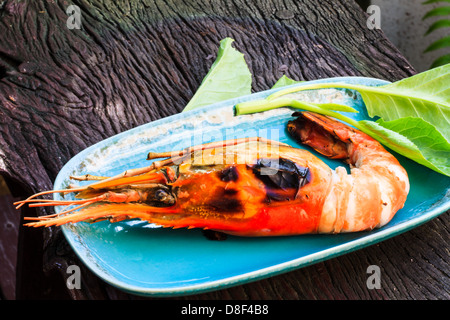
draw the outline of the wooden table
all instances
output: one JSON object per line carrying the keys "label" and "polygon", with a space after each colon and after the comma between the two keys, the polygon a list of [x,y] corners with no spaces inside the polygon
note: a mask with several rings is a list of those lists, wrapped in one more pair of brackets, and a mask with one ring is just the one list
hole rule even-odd
{"label": "wooden table", "polygon": [[[296,1],[292,0],[252,1],[198,0],[74,1],[81,13],[81,29],[69,28],[67,8],[72,1],[23,1],[7,0],[0,3],[0,174],[4,176],[14,196],[22,198],[38,191],[52,188],[52,182],[63,165],[78,152],[101,140],[139,125],[180,112],[192,96],[215,59],[219,41],[227,36],[235,39],[234,46],[244,54],[253,75],[253,91],[267,90],[284,74],[299,81],[338,76],[369,76],[393,81],[415,74],[414,70],[397,49],[387,40],[382,31],[368,28],[366,22],[368,15],[353,1],[312,0]],[[267,279],[223,290],[185,297],[189,299],[450,299],[449,260],[449,216],[448,212],[422,226],[373,246],[304,268]],[[3,229],[0,236],[3,254],[1,284],[3,299],[53,298],[84,299],[139,299],[106,284],[85,268],[68,245],[59,228],[41,229],[22,228],[16,212],[11,211],[11,195],[2,195],[0,215]],[[67,265],[76,264],[82,268],[82,290],[68,290],[65,285]],[[381,270],[381,289],[367,289],[368,265],[378,265]],[[47,212],[24,209],[22,215],[43,214]]]}

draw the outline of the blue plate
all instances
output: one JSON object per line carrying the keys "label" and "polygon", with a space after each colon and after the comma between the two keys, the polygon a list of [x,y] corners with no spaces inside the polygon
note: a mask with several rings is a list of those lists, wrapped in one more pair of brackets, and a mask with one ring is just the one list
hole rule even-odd
{"label": "blue plate", "polygon": [[[396,156],[409,173],[411,190],[404,208],[398,212],[390,223],[383,228],[368,232],[332,235],[308,235],[292,237],[260,238],[245,238],[229,236],[226,241],[212,241],[205,238],[200,230],[164,229],[139,220],[129,220],[116,223],[102,222],[91,224],[82,222],[63,226],[65,236],[75,252],[90,269],[103,280],[127,292],[149,296],[174,296],[191,294],[224,288],[264,278],[312,264],[368,246],[413,228],[437,216],[450,208],[450,179],[415,163],[397,154]],[[145,159],[149,151],[159,152],[182,149],[191,145],[240,137],[261,136],[284,142],[297,147],[303,148],[286,134],[285,127],[292,114],[292,109],[284,108],[251,115],[234,117],[234,105],[240,102],[264,98],[278,90],[274,89],[227,101],[196,110],[179,114],[146,124],[102,141],[88,148],[71,159],[62,169],[55,182],[54,190],[68,187],[68,176],[89,173],[99,175],[115,175],[127,169],[145,166],[150,163]],[[350,90],[327,90],[302,92],[299,98],[315,102],[332,102],[348,104],[361,112],[352,115],[356,120],[369,119],[360,95]],[[349,77],[318,80],[317,82],[336,81],[369,85],[381,85],[387,82],[369,78]],[[318,156],[334,168],[342,163]],[[61,199],[57,193],[54,199]]]}

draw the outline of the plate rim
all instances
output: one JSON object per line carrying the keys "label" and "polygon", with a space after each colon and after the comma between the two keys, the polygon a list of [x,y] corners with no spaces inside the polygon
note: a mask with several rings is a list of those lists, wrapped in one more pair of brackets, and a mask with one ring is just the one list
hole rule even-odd
{"label": "plate rim", "polygon": [[[142,296],[163,297],[170,297],[197,294],[249,283],[304,267],[373,245],[414,228],[436,217],[450,209],[450,188],[448,188],[444,196],[433,204],[428,210],[409,220],[387,228],[374,231],[369,234],[323,250],[278,264],[225,278],[184,286],[160,288],[148,288],[127,283],[118,279],[103,271],[87,257],[83,256],[81,251],[87,250],[77,242],[75,234],[66,226],[60,226],[67,241],[80,260],[97,276],[113,286],[128,293]],[[58,186],[66,179],[68,171],[72,163],[76,163],[101,145],[127,135],[131,131],[139,131],[150,125],[155,126],[199,113],[206,113],[210,110],[231,107],[240,102],[260,99],[280,90],[292,87],[300,87],[307,84],[325,82],[369,82],[369,85],[381,85],[390,83],[389,81],[368,77],[351,76],[347,77],[336,77],[314,80],[262,91],[216,103],[189,111],[182,112],[141,125],[117,134],[100,141],[86,148],[74,156],[60,169],[53,186]]]}

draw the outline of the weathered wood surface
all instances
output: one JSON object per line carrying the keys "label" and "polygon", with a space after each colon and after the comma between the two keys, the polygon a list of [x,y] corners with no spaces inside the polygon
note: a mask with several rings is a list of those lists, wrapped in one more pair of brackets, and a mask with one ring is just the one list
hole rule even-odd
{"label": "weathered wood surface", "polygon": [[[379,30],[369,30],[366,25],[367,15],[352,1],[311,0],[233,1],[218,0],[54,1],[23,1],[8,0],[0,2],[0,171],[16,196],[24,197],[41,190],[52,188],[52,182],[63,165],[75,154],[96,142],[144,123],[180,112],[192,96],[215,58],[219,41],[226,37],[234,38],[236,47],[244,54],[254,76],[253,89],[257,91],[268,89],[284,74],[299,80],[352,75],[375,77],[393,81],[412,75],[415,71]],[[282,275],[229,289],[186,297],[193,299],[450,299],[449,262],[449,217],[447,213],[425,225],[374,246]],[[106,284],[83,267],[70,248],[58,228],[42,230],[20,228],[16,290],[18,298],[49,298],[96,299],[139,298],[124,293]],[[65,288],[66,267],[72,263],[82,266],[82,290],[69,290]],[[367,267],[373,264],[381,266],[382,286],[379,290],[366,289]],[[67,28],[67,6],[75,3],[81,10],[81,30]],[[9,240],[2,234],[2,246]],[[46,213],[29,211],[26,215]]]}

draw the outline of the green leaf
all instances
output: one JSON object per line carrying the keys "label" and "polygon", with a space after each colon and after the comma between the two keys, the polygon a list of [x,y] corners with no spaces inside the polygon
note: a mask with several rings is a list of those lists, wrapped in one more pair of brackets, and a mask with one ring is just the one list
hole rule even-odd
{"label": "green leaf", "polygon": [[301,83],[306,81],[300,81],[294,80],[290,78],[285,75],[283,75],[274,85],[272,88],[273,89],[282,87],[286,86]]}
{"label": "green leaf", "polygon": [[448,64],[450,63],[450,54],[446,54],[446,55],[440,57],[433,61],[431,68],[435,68],[443,65]]}
{"label": "green leaf", "polygon": [[450,63],[443,66],[426,71],[413,76],[387,85],[376,87],[369,87],[357,89],[360,93],[365,103],[368,112],[371,117],[379,116],[385,121],[395,120],[400,118],[411,117],[420,118],[434,125],[439,132],[444,136],[447,141],[450,141],[450,126],[449,122],[450,116]]}
{"label": "green leaf", "polygon": [[[294,106],[303,104],[304,109],[331,116],[348,123],[372,136],[377,140],[403,155],[416,161],[438,172],[449,175],[448,169],[450,130],[450,63],[387,85],[379,86],[368,86],[334,82],[305,84],[299,87],[281,89],[265,99],[266,103],[260,103],[259,107],[255,105],[248,109],[252,112],[264,111],[269,107]],[[371,121],[356,121],[332,110],[309,103],[309,105],[301,102],[288,99],[290,93],[307,90],[320,89],[325,88],[342,88],[356,90],[360,93],[369,115],[373,117],[381,117],[378,123]],[[247,110],[245,104],[240,106],[238,114],[245,114]],[[432,138],[435,144],[426,139],[426,135]]]}
{"label": "green leaf", "polygon": [[254,113],[266,111],[282,107],[288,106],[297,109],[301,109],[315,112],[327,115],[334,116],[338,115],[333,111],[350,112],[357,113],[358,111],[350,106],[333,103],[311,103],[303,101],[287,98],[280,97],[282,98],[267,100],[269,99],[255,100],[239,103],[235,105],[235,109],[236,115],[241,115]]}
{"label": "green leaf", "polygon": [[442,19],[433,23],[428,29],[425,34],[426,35],[427,35],[436,30],[442,28],[450,27],[450,20],[446,19]]}
{"label": "green leaf", "polygon": [[418,118],[407,117],[391,121],[384,121],[380,119],[376,122],[364,120],[358,122],[359,129],[368,134],[390,149],[431,169],[445,175],[450,176],[450,145],[435,127],[422,119]]}
{"label": "green leaf", "polygon": [[252,77],[244,58],[243,54],[233,48],[231,44],[234,40],[230,38],[225,38],[220,43],[220,47],[215,61],[196,92],[183,111],[187,111],[221,101],[250,94],[251,90]]}
{"label": "green leaf", "polygon": [[268,99],[274,99],[293,92],[315,89],[332,88],[343,88],[357,90],[360,94],[366,106],[369,116],[373,117],[377,116],[386,121],[407,117],[415,117],[420,118],[434,125],[449,142],[450,140],[450,126],[449,122],[450,116],[450,63],[439,67],[435,68],[401,80],[393,83],[381,86],[368,86],[343,83],[327,83],[307,84],[297,88],[289,88],[283,89],[269,96]]}
{"label": "green leaf", "polygon": [[429,0],[422,3],[423,4],[425,5],[428,4],[442,2],[446,2],[450,3],[450,0]]}
{"label": "green leaf", "polygon": [[439,7],[431,10],[426,13],[422,19],[423,20],[424,20],[430,17],[437,16],[446,16],[450,14],[450,6],[446,6],[442,7]]}
{"label": "green leaf", "polygon": [[342,106],[334,104],[317,104],[281,97],[271,99],[267,99],[245,102],[236,105],[236,114],[239,115],[265,111],[281,107],[290,107],[314,112],[330,116],[347,123],[355,127],[369,135],[390,149],[416,162],[444,175],[450,176],[450,144],[435,127],[422,119],[411,117],[402,118],[390,121],[384,121],[380,119],[376,122],[368,120],[357,121],[334,111],[349,111],[347,110],[340,110]]}
{"label": "green leaf", "polygon": [[441,49],[443,48],[450,47],[450,36],[447,36],[434,42],[425,49],[424,52],[428,52]]}

